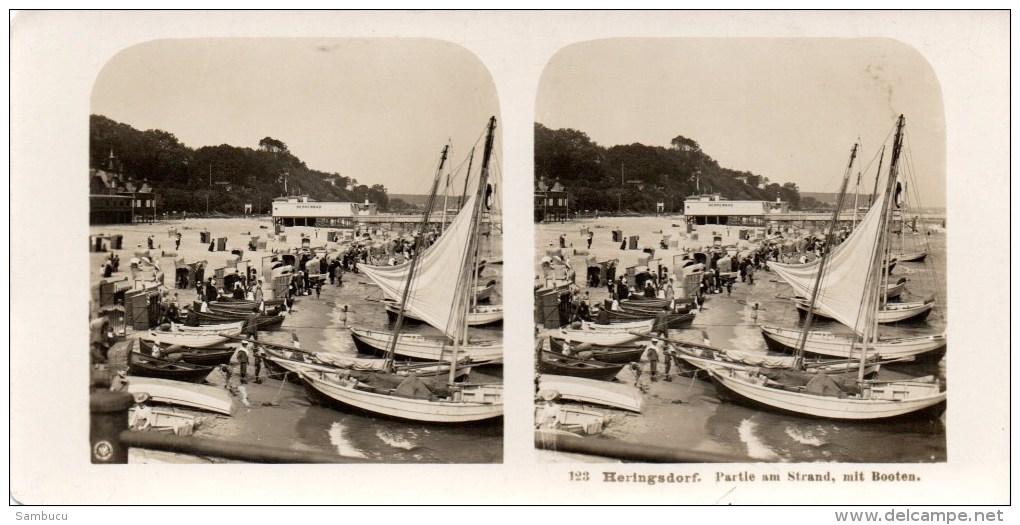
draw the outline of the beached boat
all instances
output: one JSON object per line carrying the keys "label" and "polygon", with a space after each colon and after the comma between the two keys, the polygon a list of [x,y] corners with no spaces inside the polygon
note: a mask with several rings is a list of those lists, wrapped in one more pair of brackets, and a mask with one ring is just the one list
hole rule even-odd
{"label": "beached boat", "polygon": [[142,335],[140,339],[159,343],[160,345],[199,348],[209,347],[223,344],[229,340],[223,335],[216,333],[196,333],[174,332],[164,332],[152,330],[146,335]]}
{"label": "beached boat", "polygon": [[763,375],[732,369],[709,369],[714,382],[722,387],[720,395],[729,400],[793,414],[840,420],[876,420],[909,416],[932,417],[944,410],[947,392],[941,391],[939,383],[932,378],[928,380],[872,381],[862,382],[857,393],[844,393],[845,397],[810,392],[808,387],[792,387],[782,383],[776,383]]}
{"label": "beached boat", "polygon": [[240,335],[244,324],[243,320],[235,322],[203,326],[189,326],[177,323],[171,323],[171,332],[177,332],[195,334]]}
{"label": "beached boat", "polygon": [[[207,304],[208,313],[238,316],[246,316],[258,311],[253,307],[241,306],[237,306],[233,303],[214,303]],[[283,306],[266,307],[265,312],[259,315],[273,316],[278,315],[285,310]]]}
{"label": "beached boat", "polygon": [[895,255],[896,259],[901,262],[923,262],[928,255],[928,250],[921,250],[921,251],[899,254]]}
{"label": "beached boat", "polygon": [[[644,346],[603,346],[587,344],[578,344],[573,346],[573,351],[578,353],[583,352],[590,352],[593,359],[606,363],[629,363],[638,361],[645,348]],[[562,353],[563,348],[563,340],[555,337],[549,337],[550,351]]]}
{"label": "beached boat", "polygon": [[[489,305],[479,304],[472,307],[468,313],[468,326],[480,326],[494,323],[502,321],[503,317],[503,305]],[[384,298],[383,303],[391,321],[395,320],[399,312],[399,305],[398,301],[388,298]],[[421,321],[405,312],[405,319],[408,318]]]}
{"label": "beached boat", "polygon": [[372,387],[351,376],[341,373],[310,370],[298,370],[302,380],[316,392],[345,405],[376,414],[401,419],[439,423],[462,423],[503,417],[502,384],[457,384],[450,386],[449,399],[442,399],[402,397],[397,392],[399,385],[395,388]]}
{"label": "beached boat", "polygon": [[566,341],[573,344],[582,344],[584,343],[601,346],[616,346],[625,345],[639,339],[644,331],[622,331],[620,332],[612,331],[562,328],[545,331],[544,335]]}
{"label": "beached boat", "polygon": [[592,435],[600,433],[611,418],[607,412],[592,410],[570,404],[540,402],[535,404],[535,427],[541,429],[554,430],[566,432],[572,435]]}
{"label": "beached boat", "polygon": [[145,405],[137,405],[129,410],[129,428],[133,430],[146,431],[167,432],[183,436],[192,435],[195,429],[206,418],[175,411],[155,408]]}
{"label": "beached boat", "polygon": [[[706,371],[710,369],[733,369],[742,370],[757,369],[758,373],[767,374],[771,371],[806,371],[811,373],[822,372],[829,375],[856,374],[860,365],[860,361],[852,358],[832,359],[801,359],[788,355],[773,355],[713,348],[706,346],[680,342],[673,342],[673,347],[677,353],[677,359],[691,366],[680,369],[696,369]],[[874,358],[865,364],[864,376],[871,376],[879,371],[883,363]]]}
{"label": "beached boat", "polygon": [[[308,352],[292,346],[259,341],[254,344],[266,351],[266,359],[280,367],[282,370],[296,373],[299,369],[309,369],[327,372],[337,372],[341,370],[386,371],[386,360],[378,358],[364,358],[328,352]],[[449,363],[435,363],[405,362],[407,363],[391,363],[395,373],[405,375],[414,370],[421,376],[447,374],[449,370]],[[458,375],[470,373],[470,363],[465,359],[458,364]]]}
{"label": "beached boat", "polygon": [[653,326],[654,320],[649,319],[636,321],[606,324],[600,324],[589,321],[582,321],[581,326],[582,330],[601,332],[639,332],[646,333],[650,332]]}
{"label": "beached boat", "polygon": [[134,396],[136,402],[150,401],[154,402],[188,407],[228,415],[232,415],[234,408],[233,399],[227,390],[221,387],[182,382],[172,380],[128,375],[126,391]]}
{"label": "beached boat", "polygon": [[[393,350],[393,354],[416,359],[435,361],[448,361],[453,356],[454,344],[449,338],[441,336],[427,336],[419,334],[401,333],[396,338],[396,345]],[[358,351],[364,354],[384,354],[393,339],[393,331],[374,330],[359,328],[350,328],[351,336]],[[458,348],[457,352],[458,358],[469,357],[473,363],[497,363],[502,362],[503,349],[501,340],[487,340],[485,341],[469,341]]]}
{"label": "beached boat", "polygon": [[[934,306],[934,298],[930,298],[924,301],[912,302],[884,303],[877,310],[877,322],[881,324],[904,323],[920,323],[926,320]],[[815,307],[814,318],[830,320],[835,319],[833,315]],[[799,315],[803,318],[807,314],[808,304],[799,300],[796,304]]]}
{"label": "beached boat", "polygon": [[585,360],[543,350],[539,352],[538,372],[545,374],[562,375],[608,381],[613,380],[623,367],[623,363],[614,364],[597,361],[593,359]]}
{"label": "beached boat", "polygon": [[901,277],[894,283],[889,283],[886,287],[886,299],[894,299],[899,297],[905,289],[906,284],[908,281],[906,277]]}
{"label": "beached boat", "polygon": [[558,375],[541,374],[538,381],[538,396],[545,399],[552,399],[559,398],[611,407],[640,413],[645,409],[645,398],[638,387],[622,383],[605,381]]}
{"label": "beached boat", "polygon": [[[208,348],[198,348],[170,346],[160,349],[166,355],[170,355],[179,354],[181,361],[192,364],[212,366],[228,363],[237,349],[227,347],[223,348],[212,347]],[[141,353],[151,355],[153,349],[153,345],[150,341],[139,340]]]}
{"label": "beached boat", "polygon": [[484,285],[474,286],[474,296],[477,301],[487,301],[491,298],[492,294],[496,287],[496,281],[491,281]]}
{"label": "beached boat", "polygon": [[[392,332],[382,332],[353,328],[352,335],[359,348],[379,348],[377,341],[380,336],[388,336],[384,348],[387,372],[332,372],[299,370],[300,376],[309,390],[341,405],[390,417],[423,422],[460,423],[499,418],[503,413],[503,387],[502,383],[484,384],[455,383],[456,363],[465,355],[475,361],[472,351],[484,361],[502,362],[502,343],[495,341],[484,347],[467,342],[467,312],[476,299],[477,282],[478,240],[483,209],[487,207],[489,164],[492,156],[495,124],[495,117],[489,120],[482,165],[477,188],[439,239],[425,250],[417,242],[410,261],[390,267],[363,266],[361,270],[391,298],[399,300],[399,313]],[[427,359],[449,362],[451,368],[445,388],[430,387],[414,374],[404,378],[392,372],[392,361],[399,348]],[[400,332],[405,312],[421,319],[442,331],[445,337],[438,340],[421,336],[406,337]],[[448,148],[444,148],[427,207],[420,226],[422,231],[427,228]]]}
{"label": "beached boat", "polygon": [[[610,324],[619,323],[627,323],[641,320],[654,319],[658,312],[636,312],[625,310],[601,310],[606,312]],[[690,327],[696,315],[694,311],[684,313],[673,313],[667,314],[667,327],[673,329],[681,329]]]}
{"label": "beached boat", "polygon": [[186,382],[201,383],[215,367],[182,362],[175,362],[136,352],[128,352],[127,362],[129,375],[165,379]]}
{"label": "beached boat", "polygon": [[[189,326],[206,326],[245,321],[249,320],[250,314],[243,316],[199,312],[192,310],[188,314],[185,324]],[[268,331],[278,329],[282,324],[286,317],[284,314],[278,315],[260,315],[256,316],[257,330],[262,331]]]}
{"label": "beached boat", "polygon": [[[897,123],[891,163],[885,188],[859,225],[842,244],[824,253],[817,265],[772,265],[773,269],[798,291],[810,296],[808,311],[820,305],[861,336],[863,348],[857,355],[861,365],[855,382],[839,382],[823,373],[805,373],[797,380],[767,376],[754,369],[734,369],[708,368],[721,398],[794,414],[840,420],[872,420],[902,417],[933,417],[945,409],[946,393],[939,381],[931,377],[892,381],[865,380],[863,376],[867,357],[878,332],[877,312],[884,295],[882,264],[888,243],[888,228],[893,206],[893,191],[897,184],[900,153],[902,148],[904,119],[901,115]],[[856,151],[855,144],[830,225],[828,237],[831,241],[843,200]],[[802,358],[811,320],[810,314],[797,350]],[[809,266],[813,275],[798,272]]]}
{"label": "beached boat", "polygon": [[[921,336],[878,339],[869,344],[868,358],[878,357],[885,359],[899,359],[917,356],[944,349],[946,345],[945,333]],[[804,349],[805,353],[833,357],[855,356],[860,352],[861,344],[856,336],[839,334],[825,331],[809,331]],[[767,326],[761,326],[762,333],[770,350],[778,352],[783,351],[796,351],[800,339],[804,331],[797,329]]]}

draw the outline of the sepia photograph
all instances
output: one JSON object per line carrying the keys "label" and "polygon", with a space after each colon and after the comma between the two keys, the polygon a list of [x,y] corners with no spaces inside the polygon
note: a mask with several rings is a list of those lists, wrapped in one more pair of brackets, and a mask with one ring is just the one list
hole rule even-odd
{"label": "sepia photograph", "polygon": [[751,461],[895,463],[946,462],[946,334],[949,318],[946,297],[945,121],[938,79],[921,55],[897,42],[875,39],[616,39],[575,44],[555,54],[544,71],[536,101],[535,172],[536,443],[554,458],[560,449],[618,460],[741,462]]}
{"label": "sepia photograph", "polygon": [[545,505],[550,521],[634,519],[642,505],[682,505],[683,517],[825,521],[999,521],[1010,500],[1009,115],[1010,11],[258,10],[76,11],[12,11],[10,27],[10,500],[14,520],[110,520],[146,505],[201,506],[194,515],[274,521],[316,516],[362,519],[376,510],[322,506],[385,506],[390,520],[447,521],[459,510],[418,506]]}
{"label": "sepia photograph", "polygon": [[[500,463],[503,453],[501,226],[498,103],[488,71],[470,53],[455,45],[431,40],[197,39],[152,41],[121,51],[104,66],[92,92],[89,126],[90,392],[92,427],[93,462],[257,462]],[[123,411],[130,433],[107,426]]]}

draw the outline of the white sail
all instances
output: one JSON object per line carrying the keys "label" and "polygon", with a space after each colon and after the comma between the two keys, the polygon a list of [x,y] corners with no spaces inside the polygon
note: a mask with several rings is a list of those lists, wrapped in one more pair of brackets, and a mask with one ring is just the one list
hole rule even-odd
{"label": "white sail", "polygon": [[[461,316],[457,315],[461,301],[457,294],[464,295],[464,289],[458,289],[461,269],[467,254],[476,196],[472,195],[456,217],[436,242],[420,255],[415,268],[415,274],[411,285],[413,293],[408,295],[405,309],[407,314],[430,324],[452,338],[456,337]],[[379,266],[359,265],[359,269],[381,288],[385,295],[399,304],[407,279],[410,262],[394,266]]]}
{"label": "white sail", "polygon": [[[833,318],[860,333],[865,329],[859,318],[864,316],[862,305],[866,299],[866,285],[871,263],[881,228],[880,216],[885,204],[886,195],[882,194],[851,235],[842,244],[831,250],[815,303],[815,309],[825,316]],[[770,263],[769,267],[793,287],[795,294],[811,298],[821,259],[806,264],[792,264]]]}

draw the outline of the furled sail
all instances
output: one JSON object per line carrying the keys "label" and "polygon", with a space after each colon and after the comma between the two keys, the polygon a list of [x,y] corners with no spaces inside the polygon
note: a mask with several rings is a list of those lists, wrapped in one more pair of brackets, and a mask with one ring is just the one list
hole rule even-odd
{"label": "furled sail", "polygon": [[[837,320],[861,334],[865,329],[859,318],[864,316],[862,305],[867,297],[866,289],[869,282],[869,272],[882,225],[880,220],[888,195],[882,194],[849,237],[841,244],[832,250],[821,281],[815,305],[816,310],[822,314]],[[792,264],[770,263],[770,268],[792,286],[796,294],[807,297],[812,295],[821,259],[805,264]]]}
{"label": "furled sail", "polygon": [[[419,256],[405,310],[408,314],[441,330],[449,337],[455,338],[463,315],[457,315],[460,295],[464,295],[464,289],[458,285],[469,244],[476,196],[471,195],[459,213],[435,243]],[[394,266],[381,266],[359,265],[358,269],[380,287],[387,297],[399,303],[407,280],[410,262]]]}

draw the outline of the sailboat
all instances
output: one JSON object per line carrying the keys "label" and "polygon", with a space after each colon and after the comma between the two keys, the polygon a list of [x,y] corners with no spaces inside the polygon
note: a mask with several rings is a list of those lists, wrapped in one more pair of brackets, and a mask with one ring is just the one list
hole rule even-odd
{"label": "sailboat", "polygon": [[[823,373],[805,374],[801,382],[771,379],[751,369],[747,370],[713,368],[709,370],[721,397],[798,415],[847,420],[872,420],[941,412],[945,406],[946,392],[934,377],[895,381],[864,381],[864,365],[878,330],[877,312],[882,293],[882,260],[888,240],[888,225],[891,215],[891,194],[896,182],[903,137],[904,117],[900,116],[897,123],[892,156],[886,188],[852,235],[844,243],[825,254],[816,267],[811,306],[822,307],[861,336],[857,356],[861,363],[856,381],[846,380],[839,382]],[[798,358],[803,355],[807,330],[811,320],[810,315],[799,348]],[[789,281],[785,265],[776,265],[777,271]],[[846,194],[845,178],[840,198]]]}
{"label": "sailboat", "polygon": [[[424,336],[416,334],[401,334],[397,336],[394,353],[401,356],[436,361],[447,361],[455,346],[453,336],[461,315],[451,308],[463,293],[468,301],[468,312],[476,303],[475,294],[462,292],[459,280],[471,281],[469,290],[478,289],[476,271],[469,271],[465,277],[457,274],[463,260],[476,258],[477,240],[469,243],[469,237],[478,235],[485,193],[469,197],[457,216],[447,226],[442,236],[419,256],[396,266],[359,266],[359,270],[376,284],[393,305],[397,314],[423,321],[444,332],[444,336]],[[502,340],[462,340],[456,352],[462,357],[468,357],[477,362],[500,362],[502,357]],[[350,331],[358,350],[364,353],[384,353],[393,339],[393,332],[386,330],[371,330],[355,327]],[[414,293],[404,295],[409,285]],[[467,315],[469,325],[473,316]],[[483,170],[488,168],[483,159]]]}
{"label": "sailboat", "polygon": [[[472,357],[467,339],[466,317],[476,279],[475,264],[479,230],[488,184],[489,162],[492,154],[495,122],[494,116],[488,123],[483,162],[477,190],[436,243],[425,250],[415,247],[415,255],[406,264],[390,267],[361,266],[360,270],[389,294],[391,289],[398,288],[401,307],[394,330],[390,332],[385,353],[387,362],[391,362],[402,342],[400,331],[406,310],[443,331],[447,339],[435,345],[422,344],[430,359],[448,361],[451,365],[449,378],[445,388],[424,389],[417,377],[402,378],[386,373],[354,373],[304,369],[298,369],[301,378],[310,389],[344,405],[395,418],[424,422],[459,423],[497,418],[503,415],[503,384],[482,384],[454,383],[455,365],[461,357]],[[430,201],[435,200],[437,177]],[[422,221],[423,229],[428,220],[427,211]]]}

